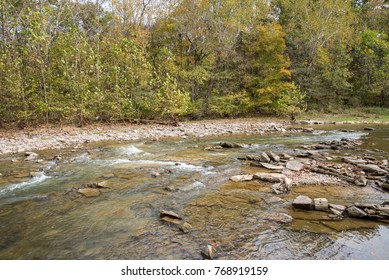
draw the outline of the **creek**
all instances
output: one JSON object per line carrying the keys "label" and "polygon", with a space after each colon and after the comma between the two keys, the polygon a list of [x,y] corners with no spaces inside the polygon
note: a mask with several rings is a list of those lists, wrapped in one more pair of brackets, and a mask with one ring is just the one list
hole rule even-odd
{"label": "creek", "polygon": [[[288,194],[274,195],[268,184],[258,181],[236,183],[229,180],[232,175],[256,173],[259,169],[237,159],[242,156],[270,150],[293,155],[295,149],[302,145],[342,139],[361,139],[364,143],[355,151],[328,151],[336,160],[348,153],[367,154],[378,159],[389,159],[389,125],[375,125],[373,131],[365,131],[361,125],[337,126],[315,126],[315,133],[294,133],[286,136],[284,132],[261,135],[236,135],[232,136],[114,143],[110,142],[90,144],[81,150],[48,150],[36,152],[43,161],[24,162],[24,155],[8,155],[0,157],[0,259],[202,259],[200,252],[203,246],[216,240],[219,244],[217,259],[389,259],[389,224],[373,221],[349,218],[339,221],[328,219],[328,213],[293,209],[291,202],[299,195],[307,195],[311,197],[324,197],[333,203],[340,204],[359,202],[379,204],[389,200],[389,193],[369,187],[342,186],[327,184],[294,186]],[[174,211],[193,227],[186,235],[174,225],[161,221],[159,214],[162,209]],[[94,182],[104,184],[98,197],[84,197],[75,190]],[[209,151],[204,148],[217,145],[221,140],[243,144],[242,148],[224,149]],[[295,219],[287,225],[268,218],[278,213],[284,213]],[[52,159],[60,152],[62,160]]]}

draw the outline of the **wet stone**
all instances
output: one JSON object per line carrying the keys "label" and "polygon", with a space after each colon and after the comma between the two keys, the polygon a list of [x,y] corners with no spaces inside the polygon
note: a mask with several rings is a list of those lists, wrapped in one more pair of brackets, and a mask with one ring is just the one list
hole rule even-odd
{"label": "wet stone", "polygon": [[260,154],[259,157],[259,161],[262,162],[267,162],[267,163],[271,161],[270,157],[268,156],[266,152],[264,152]]}
{"label": "wet stone", "polygon": [[329,206],[328,201],[326,198],[315,198],[314,201],[314,209],[318,211],[327,211],[329,210]]}
{"label": "wet stone", "polygon": [[350,217],[361,218],[363,218],[367,216],[367,213],[359,208],[355,206],[351,206],[346,209],[347,213]]}
{"label": "wet stone", "polygon": [[280,183],[284,182],[285,178],[287,178],[285,175],[277,173],[263,173],[259,172],[259,173],[254,174],[253,178],[255,179],[259,179],[260,180],[269,182]]}
{"label": "wet stone", "polygon": [[79,193],[86,197],[96,197],[100,195],[101,194],[100,190],[99,190],[95,188],[84,188],[82,189],[78,189],[78,193]]}
{"label": "wet stone", "polygon": [[262,166],[263,167],[270,170],[281,170],[285,168],[282,166],[275,165],[267,163],[262,162],[261,164]]}
{"label": "wet stone", "polygon": [[234,182],[238,182],[251,181],[253,179],[253,175],[238,175],[230,177],[230,180]]}
{"label": "wet stone", "polygon": [[365,171],[375,173],[379,175],[385,175],[389,172],[381,168],[377,165],[371,164],[359,164],[361,165],[357,165]]}
{"label": "wet stone", "polygon": [[364,187],[366,186],[368,181],[367,181],[366,177],[362,176],[361,176],[355,180],[354,183],[355,185],[359,186]]}
{"label": "wet stone", "polygon": [[268,151],[267,153],[271,160],[275,162],[279,162],[280,161],[280,157],[277,155],[272,151]]}
{"label": "wet stone", "polygon": [[183,224],[182,222],[179,226],[179,229],[184,233],[189,233],[192,229],[193,228],[189,223],[185,222]]}
{"label": "wet stone", "polygon": [[294,200],[292,204],[294,208],[308,210],[312,210],[313,208],[313,203],[312,199],[306,196],[300,195]]}

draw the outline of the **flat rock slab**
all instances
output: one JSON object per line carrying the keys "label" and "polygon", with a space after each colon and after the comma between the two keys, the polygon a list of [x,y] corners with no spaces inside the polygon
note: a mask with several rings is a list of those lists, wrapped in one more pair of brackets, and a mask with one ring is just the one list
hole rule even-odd
{"label": "flat rock slab", "polygon": [[366,160],[350,157],[345,157],[341,160],[343,160],[343,162],[357,165],[360,164],[366,164],[367,162]]}
{"label": "flat rock slab", "polygon": [[268,182],[281,183],[285,181],[285,178],[287,178],[285,175],[277,173],[262,173],[260,172],[253,175],[253,179],[256,179]]}
{"label": "flat rock slab", "polygon": [[294,200],[292,204],[294,208],[308,210],[313,210],[313,200],[310,198],[306,196],[300,195]]}
{"label": "flat rock slab", "polygon": [[274,213],[276,214],[271,214],[264,216],[264,219],[273,221],[281,223],[291,223],[294,219],[290,215],[283,213]]}
{"label": "flat rock slab", "polygon": [[176,219],[182,220],[182,219],[179,215],[172,211],[165,210],[161,210],[160,213],[160,218],[168,217]]}
{"label": "flat rock slab", "polygon": [[388,174],[388,171],[385,170],[376,165],[372,164],[359,164],[358,166],[364,170],[365,171],[375,173],[380,175],[384,175]]}
{"label": "flat rock slab", "polygon": [[270,170],[281,170],[285,168],[283,166],[275,165],[267,163],[261,162],[262,167],[263,167]]}
{"label": "flat rock slab", "polygon": [[249,181],[253,180],[253,175],[238,175],[230,177],[230,180],[234,182],[240,182]]}
{"label": "flat rock slab", "polygon": [[286,165],[286,168],[290,170],[298,172],[299,171],[304,168],[304,163],[303,163],[300,161],[294,160],[290,160],[292,161],[288,161]]}
{"label": "flat rock slab", "polygon": [[78,193],[79,193],[86,197],[96,197],[100,195],[101,193],[99,189],[93,188],[85,188],[81,189],[78,189]]}

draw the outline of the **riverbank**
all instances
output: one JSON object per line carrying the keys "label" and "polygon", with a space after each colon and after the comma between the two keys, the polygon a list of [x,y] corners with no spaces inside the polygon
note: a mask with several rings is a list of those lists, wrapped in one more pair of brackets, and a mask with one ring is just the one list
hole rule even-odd
{"label": "riverbank", "polygon": [[284,131],[293,125],[341,124],[349,124],[362,123],[367,124],[375,122],[370,121],[347,121],[341,122],[327,121],[300,121],[296,124],[292,124],[288,121],[283,119],[276,119],[252,118],[250,119],[228,119],[212,120],[192,121],[182,122],[177,126],[173,126],[157,124],[95,124],[80,128],[73,126],[48,126],[36,128],[29,128],[21,130],[0,130],[0,155],[18,153],[29,151],[51,149],[77,149],[82,148],[83,144],[104,141],[127,141],[150,140],[157,140],[165,138],[201,138],[211,136],[218,136],[238,134],[261,134],[271,132]]}

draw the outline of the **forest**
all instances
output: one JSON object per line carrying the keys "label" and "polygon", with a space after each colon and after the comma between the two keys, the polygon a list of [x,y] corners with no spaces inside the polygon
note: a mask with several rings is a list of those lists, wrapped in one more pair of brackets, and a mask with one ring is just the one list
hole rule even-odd
{"label": "forest", "polygon": [[82,125],[98,121],[173,120],[184,117],[194,119],[262,115],[280,115],[292,118],[306,109],[330,112],[336,108],[355,108],[368,106],[389,107],[389,0],[381,0],[29,0],[0,0],[0,126],[13,123],[21,128],[28,125],[70,123]]}

